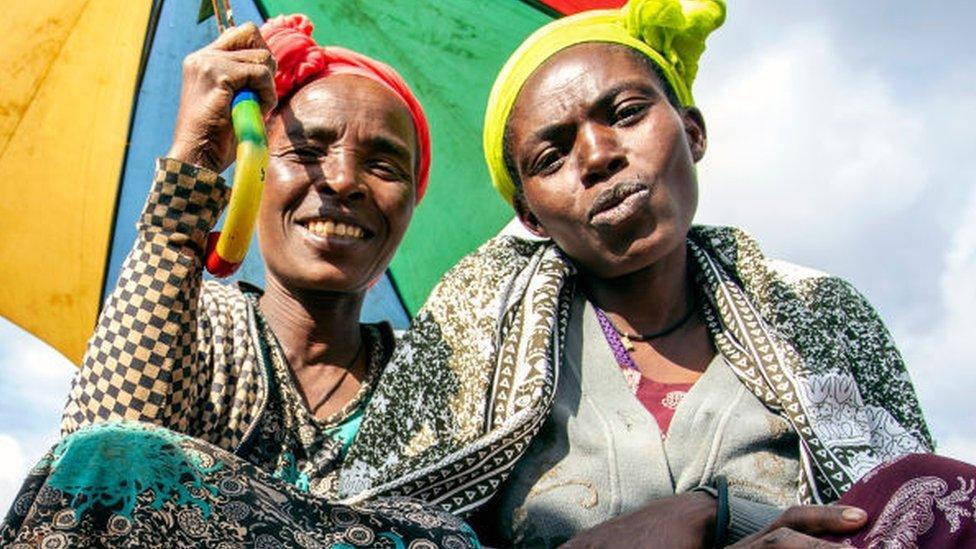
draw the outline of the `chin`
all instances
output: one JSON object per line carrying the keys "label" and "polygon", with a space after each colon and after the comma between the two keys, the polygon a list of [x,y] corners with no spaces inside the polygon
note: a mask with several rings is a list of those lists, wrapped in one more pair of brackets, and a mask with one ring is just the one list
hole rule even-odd
{"label": "chin", "polygon": [[685,246],[685,236],[676,232],[672,227],[661,227],[645,237],[634,240],[623,254],[609,258],[608,264],[613,272],[608,278],[624,276],[649,268],[673,255],[676,251]]}
{"label": "chin", "polygon": [[357,293],[365,290],[369,285],[361,275],[353,277],[329,264],[320,269],[304,270],[299,272],[281,273],[278,277],[287,288],[294,290],[313,292],[344,293]]}
{"label": "chin", "polygon": [[364,291],[368,288],[368,284],[357,278],[357,280],[351,280],[343,276],[330,276],[326,277],[317,277],[306,280],[306,289],[309,290],[330,293],[359,293]]}

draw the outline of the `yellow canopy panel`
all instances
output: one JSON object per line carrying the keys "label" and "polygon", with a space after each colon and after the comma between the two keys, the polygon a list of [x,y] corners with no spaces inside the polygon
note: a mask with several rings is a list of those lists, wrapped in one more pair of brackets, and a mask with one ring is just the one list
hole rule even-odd
{"label": "yellow canopy panel", "polygon": [[0,0],[0,76],[0,192],[0,314],[42,339],[76,363],[80,361],[99,308],[115,204],[142,49],[152,5],[152,0],[47,0],[39,2]]}

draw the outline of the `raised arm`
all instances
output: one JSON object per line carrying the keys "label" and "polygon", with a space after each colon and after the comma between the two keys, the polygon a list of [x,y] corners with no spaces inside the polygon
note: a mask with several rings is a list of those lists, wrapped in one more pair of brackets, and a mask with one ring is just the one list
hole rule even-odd
{"label": "raised arm", "polygon": [[64,435],[94,422],[115,419],[140,420],[194,434],[195,418],[214,382],[212,367],[213,321],[200,305],[203,261],[207,236],[226,203],[228,191],[218,174],[233,161],[234,136],[229,114],[234,91],[247,87],[257,92],[266,111],[275,105],[273,76],[274,62],[255,25],[248,24],[225,32],[215,42],[185,58],[180,108],[169,157],[158,162],[154,183],[137,226],[139,233],[114,289],[102,311],[82,365],[73,383],[61,423]]}
{"label": "raised arm", "polygon": [[207,370],[207,342],[197,337],[199,296],[202,280],[202,252],[207,235],[226,201],[226,188],[215,173],[170,159],[158,161],[154,184],[139,222],[136,243],[125,261],[115,288],[102,311],[94,334],[89,342],[82,366],[74,379],[62,422],[62,432],[66,434],[93,422],[114,419],[140,420],[186,431],[190,410]]}

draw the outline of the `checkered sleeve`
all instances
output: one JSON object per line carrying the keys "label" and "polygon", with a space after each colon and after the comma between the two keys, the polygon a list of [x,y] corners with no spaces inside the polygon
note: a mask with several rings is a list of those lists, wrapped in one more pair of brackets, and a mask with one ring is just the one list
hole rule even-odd
{"label": "checkered sleeve", "polygon": [[203,255],[208,234],[225,206],[229,193],[219,174],[171,159],[162,159],[158,161],[154,183],[138,224],[138,237],[124,264],[116,286],[101,313],[82,365],[74,379],[62,420],[62,433],[67,434],[93,422],[115,419],[147,421],[183,432],[189,432],[196,406],[207,398],[212,372],[210,342],[199,324],[206,322],[198,311],[202,280]]}

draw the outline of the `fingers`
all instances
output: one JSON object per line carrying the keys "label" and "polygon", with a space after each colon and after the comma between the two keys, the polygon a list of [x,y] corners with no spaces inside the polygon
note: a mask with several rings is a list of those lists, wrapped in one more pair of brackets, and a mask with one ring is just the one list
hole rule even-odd
{"label": "fingers", "polygon": [[238,26],[231,27],[226,30],[213,42],[207,47],[214,49],[228,51],[247,49],[267,49],[267,45],[261,36],[257,26],[254,23],[248,22]]}
{"label": "fingers", "polygon": [[217,82],[234,92],[247,88],[254,92],[258,95],[263,112],[268,112],[276,106],[277,98],[273,78],[273,73],[265,64],[245,63],[233,63]]}
{"label": "fingers", "polygon": [[781,527],[768,532],[752,536],[734,545],[732,549],[774,548],[779,549],[854,549],[850,545],[842,543],[835,543],[817,539],[786,527]]}
{"label": "fingers", "polygon": [[867,520],[867,515],[863,510],[853,507],[836,505],[828,506],[809,505],[790,507],[771,525],[761,532],[747,538],[734,546],[738,548],[758,548],[763,547],[789,549],[819,549],[850,548],[846,544],[830,542],[818,539],[813,536],[830,534],[837,535],[852,533],[863,527]]}
{"label": "fingers", "polygon": [[277,66],[274,58],[270,51],[264,48],[247,49],[231,51],[226,54],[230,58],[238,62],[262,65],[266,66],[273,75]]}
{"label": "fingers", "polygon": [[226,52],[227,58],[245,64],[263,65],[267,70],[269,78],[265,78],[261,72],[251,68],[243,69],[239,72],[232,73],[232,76],[239,76],[244,79],[232,78],[227,81],[235,92],[242,88],[246,87],[258,94],[263,114],[276,107],[277,101],[273,80],[276,69],[276,62],[261,35],[257,26],[250,22],[241,25],[227,29],[213,42],[204,51],[210,50],[211,53]]}
{"label": "fingers", "polygon": [[857,531],[867,522],[867,515],[863,510],[853,507],[836,505],[826,506],[808,505],[810,506],[797,506],[787,509],[774,524],[809,534],[843,534]]}
{"label": "fingers", "polygon": [[[266,114],[273,110],[277,104],[277,95],[273,77],[275,72],[269,69],[265,66],[261,66],[259,70],[249,72],[247,82],[244,87],[249,88],[258,94],[259,101],[262,114]],[[251,65],[255,68],[259,65]]]}
{"label": "fingers", "polygon": [[277,96],[274,81],[276,66],[275,60],[269,51],[265,49],[251,49],[249,50],[241,50],[228,53],[229,58],[239,63],[251,65],[255,67],[263,67],[265,71],[253,69],[247,71],[245,83],[242,87],[246,87],[258,94],[260,106],[264,114],[271,111],[277,104]]}
{"label": "fingers", "polygon": [[204,49],[188,56],[184,62],[184,81],[199,82],[202,92],[210,88],[220,87],[234,93],[244,88],[252,89],[258,96],[263,112],[269,112],[277,103],[274,81],[274,60],[267,50],[254,49],[231,51],[217,51]]}

